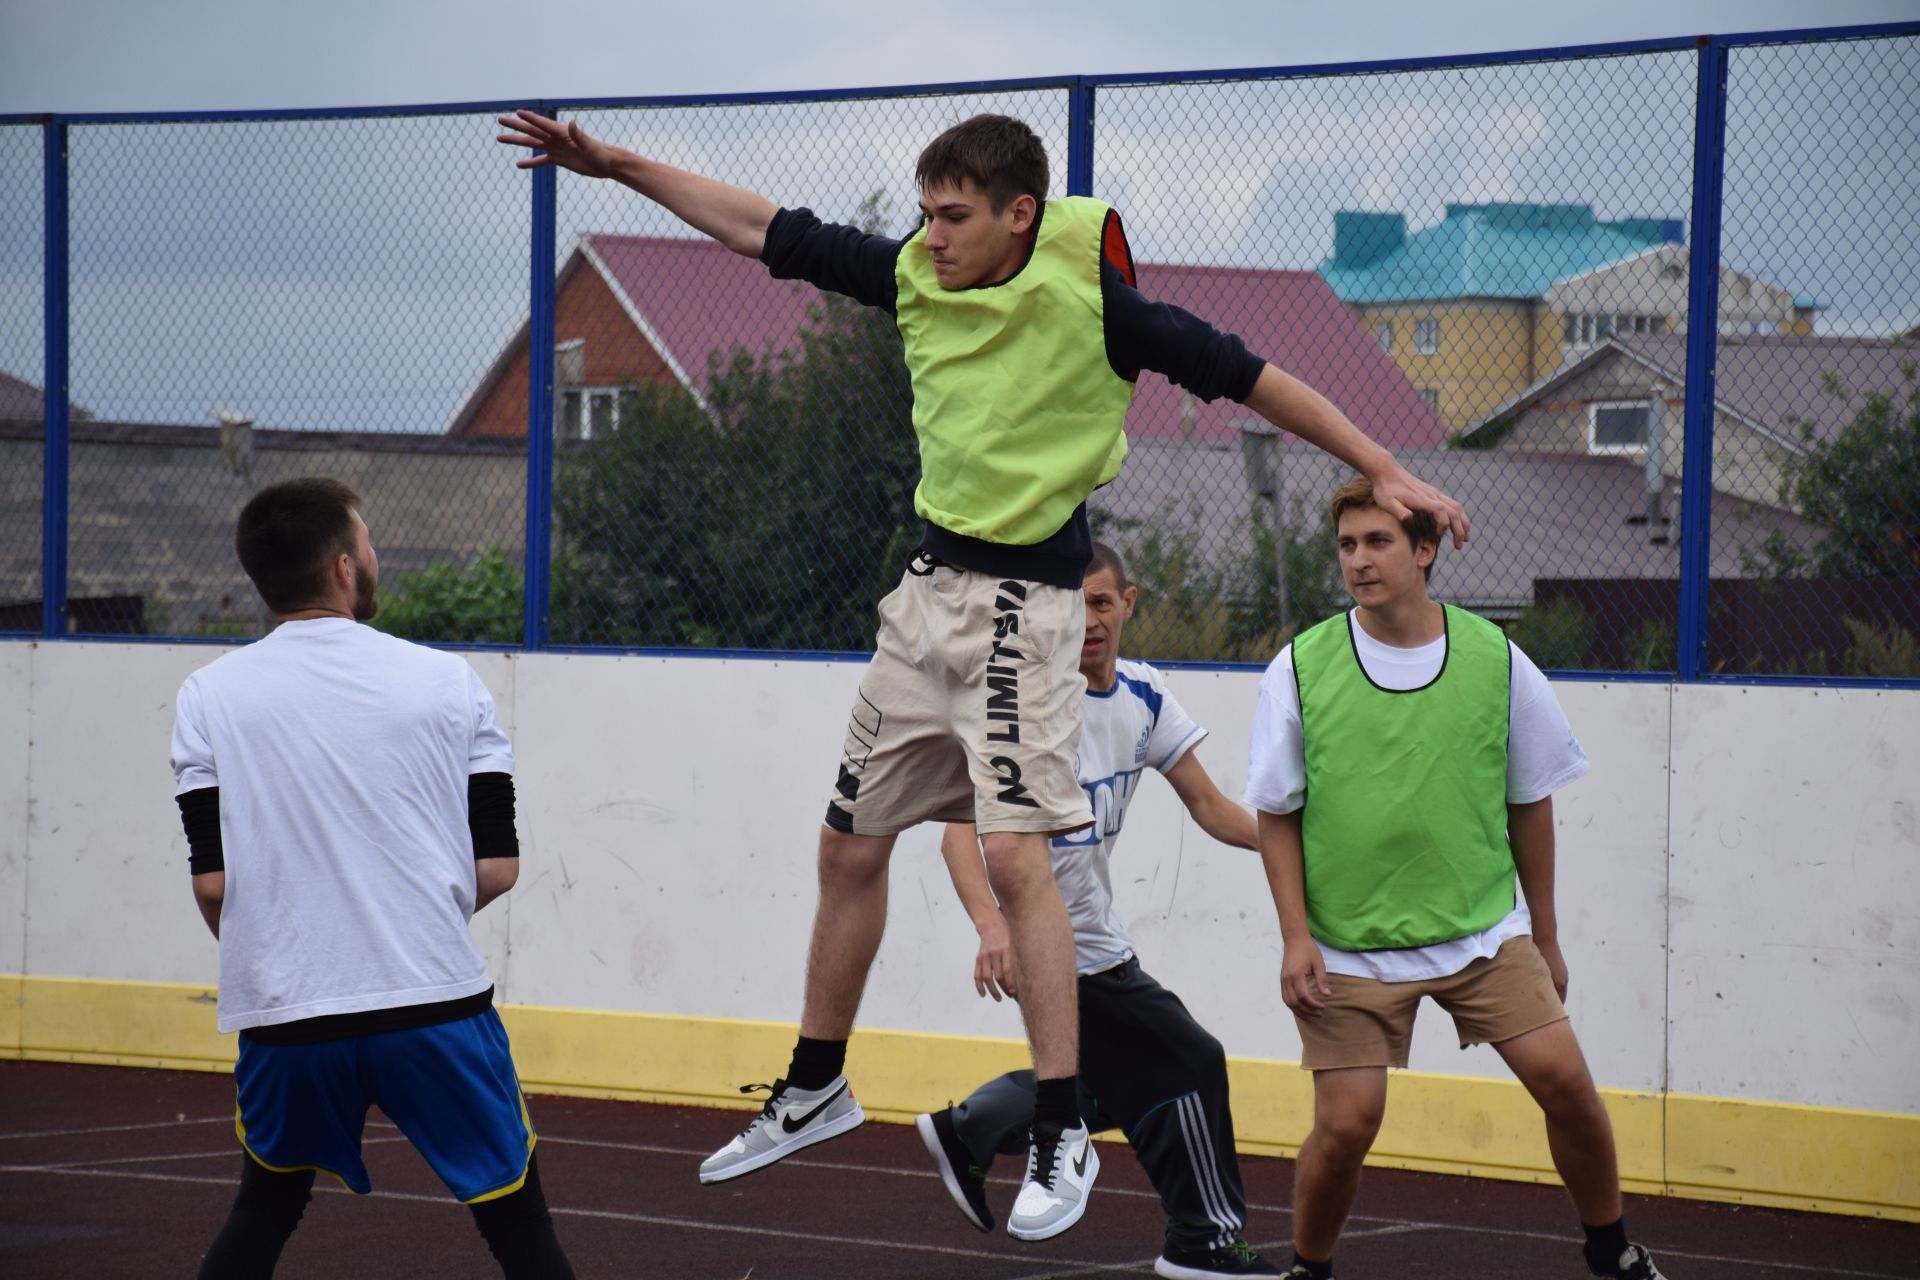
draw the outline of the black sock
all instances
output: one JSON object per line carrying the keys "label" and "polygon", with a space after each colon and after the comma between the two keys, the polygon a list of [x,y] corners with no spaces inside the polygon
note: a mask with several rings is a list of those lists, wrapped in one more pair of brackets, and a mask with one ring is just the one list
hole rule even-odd
{"label": "black sock", "polygon": [[469,1206],[476,1224],[507,1280],[573,1280],[574,1273],[556,1237],[540,1183],[535,1156],[530,1155],[525,1180],[513,1193]]}
{"label": "black sock", "polygon": [[277,1172],[266,1169],[249,1155],[243,1155],[242,1180],[228,1219],[203,1260],[199,1273],[200,1280],[248,1280],[271,1276],[284,1245],[297,1226],[310,1199],[315,1171]]}
{"label": "black sock", "polygon": [[1034,1119],[1035,1127],[1050,1126],[1059,1131],[1078,1127],[1081,1122],[1078,1100],[1078,1080],[1076,1075],[1062,1078],[1037,1080]]}
{"label": "black sock", "polygon": [[847,1040],[822,1040],[799,1036],[797,1041],[786,1077],[787,1083],[795,1088],[812,1091],[822,1088],[843,1072],[847,1045]]}
{"label": "black sock", "polygon": [[1583,1250],[1586,1263],[1591,1273],[1597,1276],[1612,1276],[1618,1273],[1620,1266],[1619,1260],[1629,1247],[1629,1243],[1622,1218],[1601,1226],[1590,1226],[1583,1223],[1586,1240]]}
{"label": "black sock", "polygon": [[1304,1258],[1295,1250],[1291,1266],[1304,1269],[1312,1280],[1333,1280],[1332,1261],[1331,1257],[1323,1261],[1314,1261]]}

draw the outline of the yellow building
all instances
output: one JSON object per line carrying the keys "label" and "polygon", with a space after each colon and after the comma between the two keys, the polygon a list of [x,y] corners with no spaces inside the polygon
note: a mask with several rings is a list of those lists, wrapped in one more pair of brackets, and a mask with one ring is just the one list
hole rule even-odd
{"label": "yellow building", "polygon": [[[1455,434],[1476,426],[1515,396],[1615,333],[1660,334],[1683,331],[1687,311],[1689,258],[1678,221],[1643,217],[1601,222],[1588,205],[1449,204],[1443,222],[1409,235],[1404,214],[1337,212],[1334,254],[1319,267],[1322,275]],[[1815,304],[1723,267],[1720,284],[1720,329],[1729,334],[1811,334]]]}

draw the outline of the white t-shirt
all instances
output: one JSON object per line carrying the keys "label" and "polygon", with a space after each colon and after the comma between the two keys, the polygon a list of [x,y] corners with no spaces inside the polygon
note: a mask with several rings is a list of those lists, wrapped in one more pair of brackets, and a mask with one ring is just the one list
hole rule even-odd
{"label": "white t-shirt", "polygon": [[171,755],[178,793],[218,786],[225,875],[220,934],[219,1030],[226,1032],[320,1016],[440,1002],[478,994],[492,981],[468,930],[477,888],[466,800],[469,774],[512,771],[512,748],[497,722],[492,698],[468,662],[340,618],[285,622],[263,639],[225,655],[188,678],[179,692]]}
{"label": "white t-shirt", "polygon": [[[1520,805],[1540,800],[1587,773],[1591,766],[1541,670],[1511,641],[1507,802]],[[1261,811],[1286,815],[1303,807],[1306,796],[1306,774],[1298,692],[1289,645],[1282,649],[1263,676],[1253,722],[1245,803]],[[1425,947],[1349,953],[1319,942],[1328,972],[1388,981],[1412,981],[1450,976],[1478,958],[1492,956],[1507,939],[1531,932],[1531,920],[1523,897],[1516,892],[1515,910],[1485,931]],[[1447,653],[1445,637],[1413,649],[1394,648],[1371,638],[1357,622],[1357,609],[1349,612],[1348,623],[1359,659],[1369,679],[1390,691],[1420,688],[1439,676]]]}
{"label": "white t-shirt", "polygon": [[1106,692],[1087,691],[1082,704],[1082,733],[1075,771],[1095,813],[1093,826],[1051,840],[1052,866],[1074,930],[1077,973],[1088,974],[1111,968],[1132,956],[1133,945],[1113,908],[1109,861],[1129,804],[1144,769],[1168,772],[1206,735],[1166,689],[1161,673],[1145,663],[1120,659],[1113,688]]}

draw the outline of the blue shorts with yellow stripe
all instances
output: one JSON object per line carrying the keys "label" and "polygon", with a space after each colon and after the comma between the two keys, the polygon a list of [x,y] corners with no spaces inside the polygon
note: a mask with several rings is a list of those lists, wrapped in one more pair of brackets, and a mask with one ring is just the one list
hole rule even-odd
{"label": "blue shorts with yellow stripe", "polygon": [[373,1186],[360,1149],[368,1107],[378,1105],[417,1148],[454,1196],[473,1204],[509,1194],[522,1185],[536,1138],[511,1059],[506,1032],[496,1012],[490,1008],[456,1022],[301,1045],[265,1045],[242,1035],[236,1069],[238,1134],[249,1156],[268,1169],[284,1172],[311,1168],[331,1174],[355,1194],[367,1194]]}

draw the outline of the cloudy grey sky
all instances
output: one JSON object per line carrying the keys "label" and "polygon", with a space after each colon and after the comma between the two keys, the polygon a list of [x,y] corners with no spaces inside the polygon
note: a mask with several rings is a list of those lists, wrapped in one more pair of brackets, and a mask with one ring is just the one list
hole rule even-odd
{"label": "cloudy grey sky", "polygon": [[1920,19],[1918,0],[1606,0],[1602,3],[1521,0],[970,0],[909,4],[871,0],[753,0],[684,4],[650,0],[327,0],[0,0],[0,113],[279,108],[826,88],[1050,75],[1272,66],[1481,52],[1663,36]]}
{"label": "cloudy grey sky", "polygon": [[[686,4],[617,0],[0,0],[0,113],[264,110],[848,88],[1047,76],[1297,66],[1804,27],[1806,0],[985,0],[914,5],[836,0]],[[270,426],[440,431],[526,313],[529,188],[482,113],[358,120],[76,126],[70,133],[72,398],[100,416],[187,422],[238,405]],[[1691,201],[1694,56],[1683,52],[1418,74],[1102,90],[1093,191],[1124,209],[1141,260],[1312,270],[1329,250],[1336,209],[1397,210],[1424,227],[1455,201],[1548,201],[1591,205],[1600,217],[1686,218]],[[1920,320],[1920,40],[1744,50],[1730,75],[1726,261],[1822,304],[1826,332],[1890,333]],[[1065,95],[1056,92],[585,113],[590,129],[652,155],[845,219],[870,195],[890,196],[893,230],[905,229],[913,155],[929,136],[972,110],[1005,110],[1031,120],[1065,170]],[[0,370],[36,381],[43,365],[39,128],[0,128]],[[561,175],[560,253],[584,233],[687,234],[670,218],[618,189]],[[1832,26],[1920,19],[1920,0],[1824,0],[1817,21]]]}

